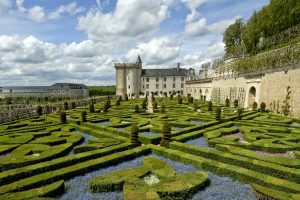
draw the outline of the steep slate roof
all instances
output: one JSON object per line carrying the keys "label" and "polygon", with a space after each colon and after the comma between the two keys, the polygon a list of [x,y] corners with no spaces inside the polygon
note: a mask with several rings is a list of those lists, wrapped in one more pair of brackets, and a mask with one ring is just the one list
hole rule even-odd
{"label": "steep slate roof", "polygon": [[167,69],[142,69],[142,77],[153,77],[170,76],[186,76],[186,69],[184,69],[180,68],[179,70],[176,68],[169,68]]}
{"label": "steep slate roof", "polygon": [[136,58],[136,63],[142,63],[140,56],[138,54],[137,60]]}
{"label": "steep slate roof", "polygon": [[66,83],[65,83],[56,83],[52,85],[48,88],[51,89],[68,89],[72,86],[76,86],[81,88],[82,89],[88,89],[88,87],[83,84]]}

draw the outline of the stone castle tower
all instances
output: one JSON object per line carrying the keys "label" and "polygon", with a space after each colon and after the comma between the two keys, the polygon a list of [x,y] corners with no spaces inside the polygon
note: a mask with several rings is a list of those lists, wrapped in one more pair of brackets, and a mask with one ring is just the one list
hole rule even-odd
{"label": "stone castle tower", "polygon": [[140,57],[138,54],[138,56],[135,63],[115,63],[116,75],[116,95],[118,96],[122,96],[123,98],[127,95],[126,94],[130,97],[139,97],[140,88],[140,84],[142,71],[142,62]]}

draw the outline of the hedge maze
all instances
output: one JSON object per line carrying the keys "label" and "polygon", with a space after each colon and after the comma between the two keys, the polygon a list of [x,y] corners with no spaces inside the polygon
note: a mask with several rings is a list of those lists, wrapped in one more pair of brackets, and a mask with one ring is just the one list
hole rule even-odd
{"label": "hedge maze", "polygon": [[[145,109],[146,100],[136,99],[126,101],[118,99],[110,99],[91,105],[66,109],[58,113],[0,124],[0,199],[123,199],[127,200],[166,199],[281,199],[300,199],[300,119],[284,117],[261,112],[244,110],[237,119],[237,108],[213,104],[212,109],[208,102],[182,97],[166,98],[153,98],[154,109],[153,114]],[[66,113],[65,119],[61,119],[61,112]]]}

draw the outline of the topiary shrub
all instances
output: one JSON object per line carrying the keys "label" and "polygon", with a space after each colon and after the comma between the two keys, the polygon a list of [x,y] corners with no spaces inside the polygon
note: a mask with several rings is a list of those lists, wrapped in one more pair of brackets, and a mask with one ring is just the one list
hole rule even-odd
{"label": "topiary shrub", "polygon": [[192,98],[194,97],[188,96],[187,101],[188,99],[188,104],[193,104],[194,99]]}
{"label": "topiary shrub", "polygon": [[68,110],[69,108],[68,102],[64,102],[64,110]]}
{"label": "topiary shrub", "polygon": [[212,111],[212,101],[209,101],[208,104],[208,111]]}
{"label": "topiary shrub", "polygon": [[198,110],[198,106],[197,102],[194,102],[193,105],[193,110],[196,111]]}
{"label": "topiary shrub", "polygon": [[147,109],[147,99],[144,99],[141,106],[142,106],[142,109]]}
{"label": "topiary shrub", "polygon": [[166,123],[163,123],[161,131],[162,135],[163,135],[162,140],[160,144],[162,146],[168,148],[169,146],[169,144],[171,140],[171,126],[168,122],[164,122]]}
{"label": "topiary shrub", "polygon": [[221,120],[221,108],[219,107],[218,106],[215,110],[215,119],[219,121]]}
{"label": "topiary shrub", "polygon": [[71,103],[71,108],[74,109],[76,108],[76,103],[74,102]]}
{"label": "topiary shrub", "polygon": [[116,106],[120,106],[121,102],[121,100],[119,98],[116,102]]}
{"label": "topiary shrub", "polygon": [[137,105],[135,105],[134,110],[135,113],[139,113],[139,106]]}
{"label": "topiary shrub", "polygon": [[236,98],[234,101],[234,107],[237,108],[238,106],[238,100]]}
{"label": "topiary shrub", "polygon": [[156,100],[154,101],[153,102],[153,109],[157,109],[158,108],[158,104]]}
{"label": "topiary shrub", "polygon": [[172,92],[170,95],[170,100],[172,100],[174,95]]}
{"label": "topiary shrub", "polygon": [[110,101],[106,101],[103,108],[103,112],[108,112],[108,111],[110,107],[109,103],[110,105]]}
{"label": "topiary shrub", "polygon": [[90,103],[89,108],[90,113],[94,113],[95,112],[94,105],[95,104],[91,104]]}
{"label": "topiary shrub", "polygon": [[178,97],[178,104],[182,104],[183,102],[182,97]]}
{"label": "topiary shrub", "polygon": [[257,106],[258,106],[257,102],[253,102],[252,106],[252,110],[255,111],[257,111]]}
{"label": "topiary shrub", "polygon": [[82,111],[81,114],[82,123],[83,122],[87,122],[87,115],[86,111]]}
{"label": "topiary shrub", "polygon": [[45,114],[49,114],[50,112],[50,110],[49,105],[46,105],[45,108]]}
{"label": "topiary shrub", "polygon": [[125,97],[125,101],[128,101],[128,95],[126,93]]}
{"label": "topiary shrub", "polygon": [[166,109],[166,107],[164,103],[162,101],[161,106],[161,113],[165,113]]}
{"label": "topiary shrub", "polygon": [[262,102],[260,105],[260,111],[262,112],[266,112],[266,106],[265,102]]}
{"label": "topiary shrub", "polygon": [[243,109],[239,108],[237,111],[237,120],[241,120],[241,116],[243,111]]}
{"label": "topiary shrub", "polygon": [[138,124],[132,124],[130,128],[131,138],[130,136],[131,142],[131,143],[137,146],[139,146],[141,144],[139,140],[138,139],[138,135],[139,129],[137,125]]}
{"label": "topiary shrub", "polygon": [[227,98],[226,97],[225,103],[226,107],[230,107],[230,100]]}
{"label": "topiary shrub", "polygon": [[62,111],[60,114],[60,119],[61,123],[66,123],[67,122],[66,113]]}
{"label": "topiary shrub", "polygon": [[42,107],[39,105],[36,110],[36,114],[39,116],[43,115],[42,114]]}

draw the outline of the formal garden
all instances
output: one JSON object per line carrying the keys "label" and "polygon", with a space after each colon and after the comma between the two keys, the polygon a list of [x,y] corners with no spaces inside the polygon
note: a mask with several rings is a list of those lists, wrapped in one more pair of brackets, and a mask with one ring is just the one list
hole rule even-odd
{"label": "formal garden", "polygon": [[281,116],[267,113],[262,105],[255,105],[251,111],[238,108],[238,102],[225,102],[221,104],[197,100],[190,97],[172,97],[166,98],[124,99],[107,98],[88,105],[70,105],[66,101],[63,108],[51,114],[47,114],[44,108],[37,108],[38,116],[0,124],[0,199],[102,199],[111,200],[184,199],[235,200],[274,199],[300,199],[300,119]]}

